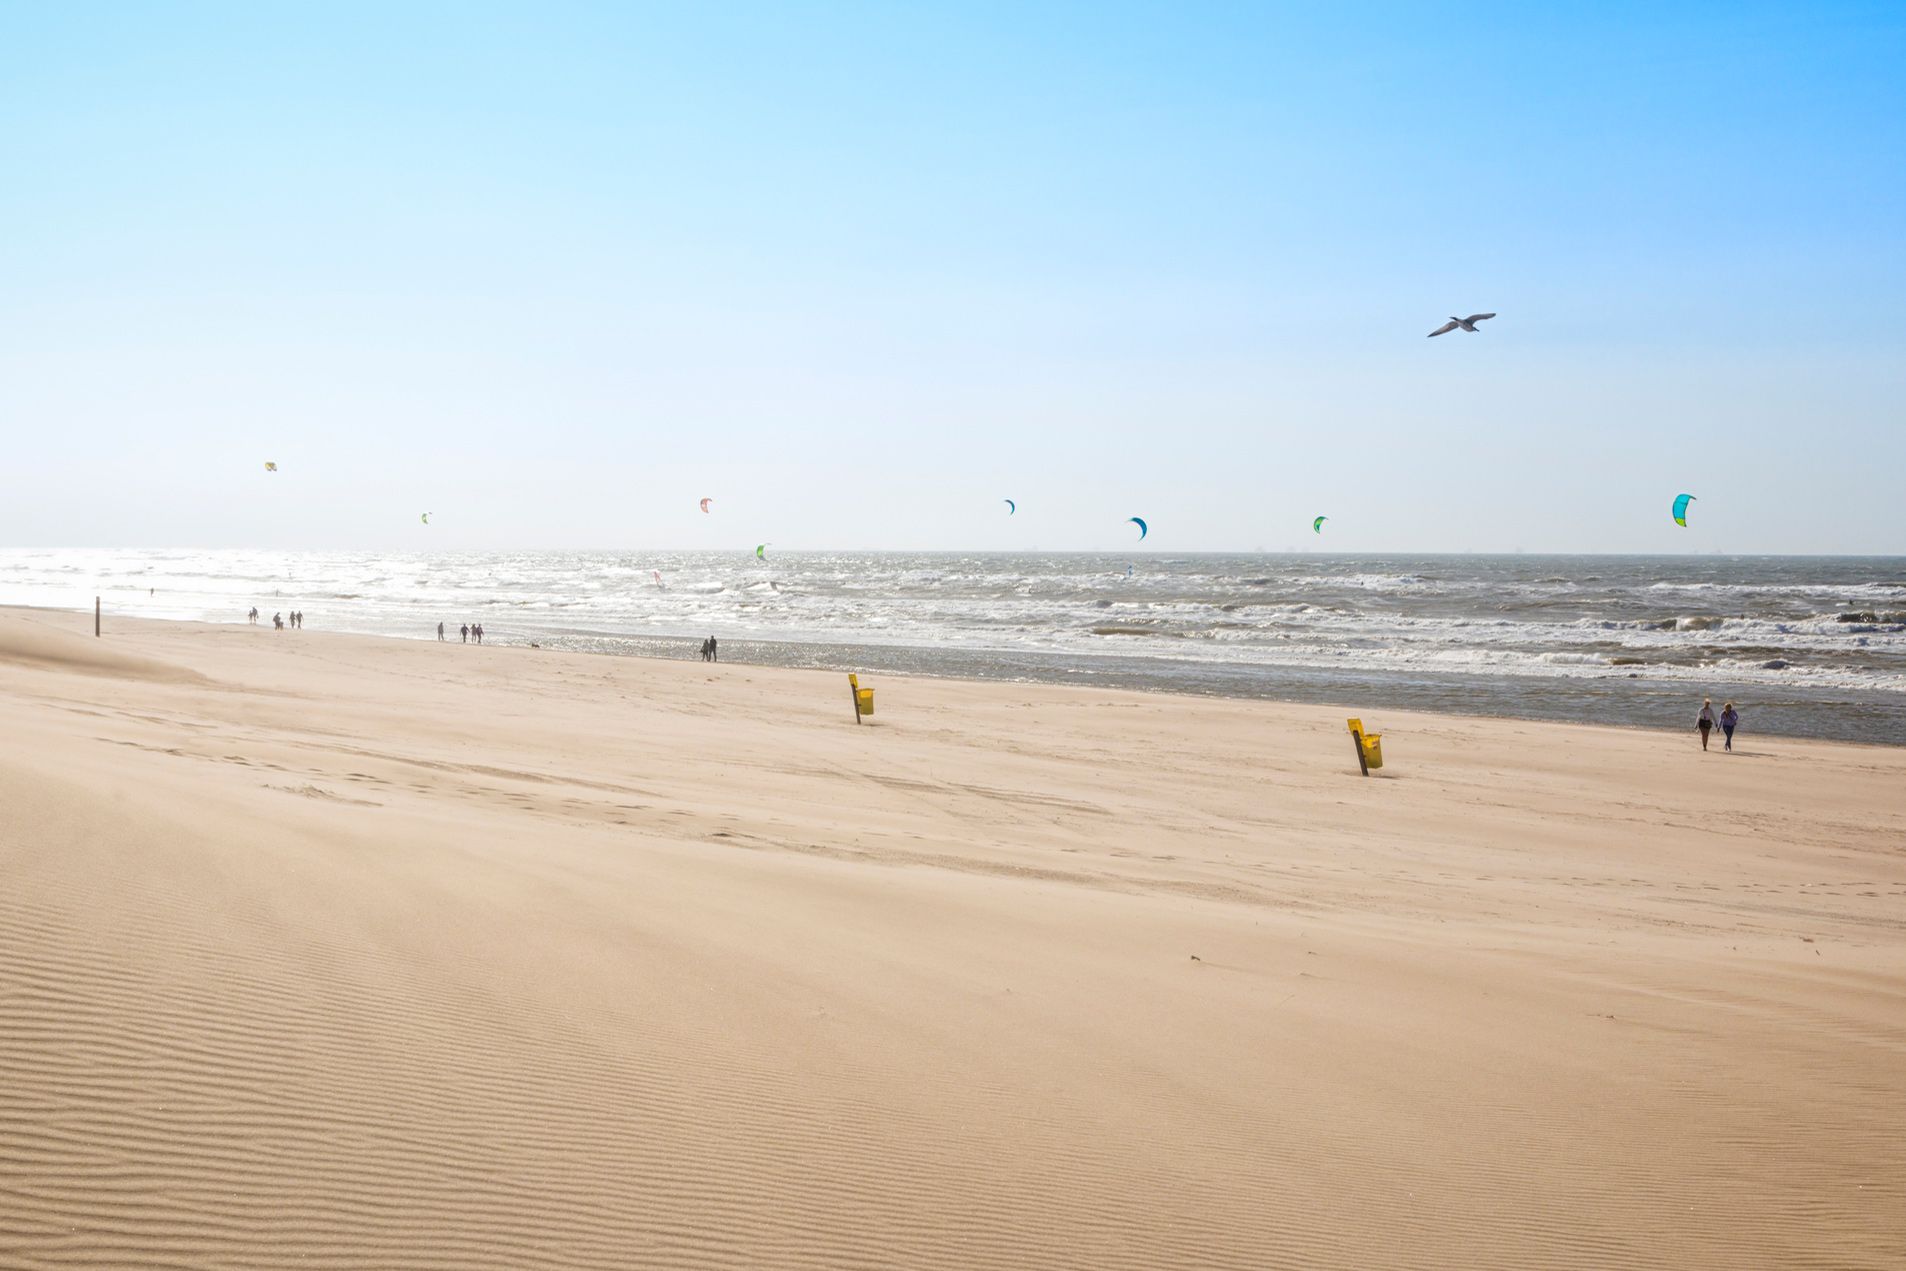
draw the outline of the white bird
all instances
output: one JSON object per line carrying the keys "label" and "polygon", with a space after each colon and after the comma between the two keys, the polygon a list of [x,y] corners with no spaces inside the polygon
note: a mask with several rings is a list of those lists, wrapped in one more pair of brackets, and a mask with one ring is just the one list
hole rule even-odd
{"label": "white bird", "polygon": [[1495,317],[1494,313],[1473,314],[1466,318],[1452,316],[1447,324],[1428,334],[1432,338],[1460,328],[1465,331],[1475,333],[1478,329],[1474,323]]}

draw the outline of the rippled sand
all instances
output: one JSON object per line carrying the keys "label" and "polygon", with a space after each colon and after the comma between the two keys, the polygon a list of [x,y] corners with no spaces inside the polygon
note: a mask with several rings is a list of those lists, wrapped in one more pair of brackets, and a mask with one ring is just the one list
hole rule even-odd
{"label": "rippled sand", "polygon": [[1755,738],[1740,755],[1702,754],[1690,735],[1405,715],[1359,703],[1390,755],[1380,780],[1357,776],[1340,710],[1022,686],[880,679],[873,727],[855,727],[841,675],[120,620],[97,642],[79,616],[5,611],[0,628],[0,1267],[883,1267],[1890,1266],[1906,1247],[1906,751]]}

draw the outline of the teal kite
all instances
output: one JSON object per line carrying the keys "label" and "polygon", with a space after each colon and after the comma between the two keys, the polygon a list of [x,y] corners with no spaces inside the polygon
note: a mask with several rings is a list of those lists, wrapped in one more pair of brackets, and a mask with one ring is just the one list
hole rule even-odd
{"label": "teal kite", "polygon": [[1313,529],[1314,533],[1320,534],[1322,524],[1329,518],[1321,515],[1315,518],[1313,524]]}
{"label": "teal kite", "polygon": [[1014,500],[1010,499],[1004,499],[1003,502],[1005,502],[1009,508],[1009,515],[1016,515],[1016,504]]}
{"label": "teal kite", "polygon": [[1130,523],[1136,524],[1140,530],[1140,540],[1142,541],[1146,536],[1148,532],[1148,526],[1144,519],[1135,516],[1128,519]]}
{"label": "teal kite", "polygon": [[1672,507],[1672,516],[1674,521],[1683,528],[1687,527],[1686,515],[1688,504],[1695,500],[1695,496],[1683,492],[1675,497]]}

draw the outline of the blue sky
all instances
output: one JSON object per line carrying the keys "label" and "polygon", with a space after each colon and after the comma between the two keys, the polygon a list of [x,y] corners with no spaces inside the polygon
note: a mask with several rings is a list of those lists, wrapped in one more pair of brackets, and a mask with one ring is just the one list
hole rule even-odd
{"label": "blue sky", "polygon": [[[1906,552],[1906,11],[1895,5],[1308,6],[1142,5],[46,5],[0,0],[0,544],[363,547],[813,547],[1127,549],[1131,514],[1150,520],[1154,551],[1311,548],[1310,517],[1327,512],[1336,550]],[[1424,338],[1448,313],[1500,312],[1481,334]],[[1682,489],[1700,496],[1692,530],[1671,525],[1666,505]]]}

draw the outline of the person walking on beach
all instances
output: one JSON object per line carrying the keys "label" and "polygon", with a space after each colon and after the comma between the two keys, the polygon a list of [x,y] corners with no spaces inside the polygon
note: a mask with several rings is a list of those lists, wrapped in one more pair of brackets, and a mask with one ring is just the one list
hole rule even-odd
{"label": "person walking on beach", "polygon": [[462,642],[467,643],[469,639],[469,627],[467,623],[460,626],[460,636]]}
{"label": "person walking on beach", "polygon": [[1724,749],[1728,751],[1732,750],[1732,738],[1738,723],[1739,716],[1732,701],[1725,703],[1719,719],[1720,726],[1724,735]]}
{"label": "person walking on beach", "polygon": [[477,643],[482,644],[483,640],[483,629],[480,623],[473,625],[473,632]]}
{"label": "person walking on beach", "polygon": [[1704,699],[1704,703],[1697,719],[1697,728],[1699,732],[1703,751],[1708,749],[1710,733],[1716,722],[1710,699]]}
{"label": "person walking on beach", "polygon": [[248,622],[252,625],[256,625],[259,617],[259,612],[256,607],[252,607],[249,611],[248,616]]}
{"label": "person walking on beach", "polygon": [[708,653],[710,662],[719,662],[718,649],[718,643],[715,637],[711,635],[708,639]]}
{"label": "person walking on beach", "polygon": [[437,627],[437,638],[441,642],[446,640],[445,632],[446,628],[444,623],[440,622]]}
{"label": "person walking on beach", "polygon": [[281,613],[274,613],[273,618],[274,628],[278,630],[284,630],[285,624]]}

